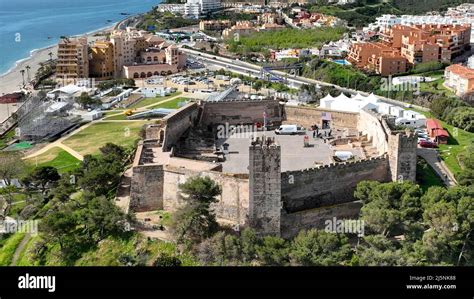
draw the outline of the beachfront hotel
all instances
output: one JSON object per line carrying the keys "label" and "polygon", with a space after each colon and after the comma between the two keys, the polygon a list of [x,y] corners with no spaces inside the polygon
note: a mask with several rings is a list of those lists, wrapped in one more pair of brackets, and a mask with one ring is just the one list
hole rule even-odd
{"label": "beachfront hotel", "polygon": [[159,75],[167,75],[178,72],[184,68],[186,60],[186,56],[175,46],[168,44],[162,39],[148,32],[129,28],[126,30],[117,30],[112,33],[110,39],[114,47],[114,59],[115,77],[136,78],[144,78]]}
{"label": "beachfront hotel", "polygon": [[89,48],[86,38],[74,39],[64,39],[59,43],[58,58],[57,79],[72,81],[83,78],[94,78],[98,80],[108,80],[114,78],[145,78],[158,75],[167,75],[181,71],[185,67],[186,57],[176,46],[168,44],[163,39],[145,31],[128,28],[124,30],[116,30],[112,32],[109,40],[96,40]]}
{"label": "beachfront hotel", "polygon": [[58,55],[56,70],[56,75],[58,79],[69,80],[74,80],[82,78],[89,78],[89,62],[87,38],[83,37],[73,39],[65,38],[60,41],[58,45]]}
{"label": "beachfront hotel", "polygon": [[91,52],[90,63],[90,76],[97,79],[101,80],[105,80],[114,78],[115,74],[114,61],[114,49],[113,44],[109,41],[96,41],[90,48]]}

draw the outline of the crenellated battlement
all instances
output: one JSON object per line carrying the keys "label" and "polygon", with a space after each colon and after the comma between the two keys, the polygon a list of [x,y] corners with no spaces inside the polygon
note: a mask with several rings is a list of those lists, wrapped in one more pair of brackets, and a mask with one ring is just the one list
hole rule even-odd
{"label": "crenellated battlement", "polygon": [[357,166],[364,167],[370,167],[377,164],[381,161],[387,161],[388,157],[387,155],[376,157],[371,157],[371,158],[354,161],[345,162],[337,163],[332,163],[299,170],[282,172],[282,175],[289,175],[302,174],[327,171],[330,172],[337,170],[342,170],[357,167]]}

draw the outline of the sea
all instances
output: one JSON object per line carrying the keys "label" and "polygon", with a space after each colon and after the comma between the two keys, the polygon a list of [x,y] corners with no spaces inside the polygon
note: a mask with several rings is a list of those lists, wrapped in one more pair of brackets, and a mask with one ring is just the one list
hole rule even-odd
{"label": "sea", "polygon": [[27,58],[36,50],[51,46],[57,43],[61,36],[72,36],[92,32],[110,26],[128,16],[123,14],[136,14],[146,12],[161,2],[160,0],[0,0],[0,74],[6,73],[15,66],[17,62]]}

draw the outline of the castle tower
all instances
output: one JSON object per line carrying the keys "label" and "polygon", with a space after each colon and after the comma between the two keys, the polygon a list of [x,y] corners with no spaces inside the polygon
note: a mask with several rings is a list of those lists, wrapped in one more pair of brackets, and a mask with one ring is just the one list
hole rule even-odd
{"label": "castle tower", "polygon": [[417,156],[416,152],[417,146],[417,137],[414,133],[407,131],[408,132],[389,135],[389,161],[392,181],[407,181],[416,182],[416,172]]}
{"label": "castle tower", "polygon": [[265,235],[280,235],[281,199],[281,151],[280,146],[275,143],[274,139],[269,139],[263,140],[257,137],[257,139],[253,140],[249,148],[249,224],[258,234]]}

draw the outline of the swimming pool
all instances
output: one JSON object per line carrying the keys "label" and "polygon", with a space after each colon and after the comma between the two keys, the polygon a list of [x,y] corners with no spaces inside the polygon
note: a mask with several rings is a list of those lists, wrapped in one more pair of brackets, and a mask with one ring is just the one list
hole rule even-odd
{"label": "swimming pool", "polygon": [[336,59],[338,60],[333,59],[332,62],[342,65],[351,65],[351,63],[346,60],[342,59]]}

